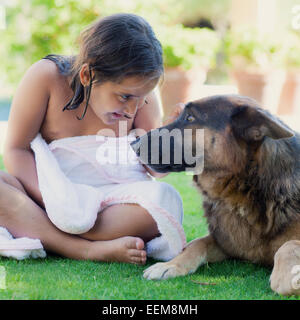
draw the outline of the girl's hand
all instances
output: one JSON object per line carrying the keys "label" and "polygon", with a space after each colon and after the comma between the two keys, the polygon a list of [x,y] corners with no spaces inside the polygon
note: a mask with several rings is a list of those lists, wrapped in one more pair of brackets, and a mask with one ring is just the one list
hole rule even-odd
{"label": "girl's hand", "polygon": [[176,104],[171,114],[168,118],[163,121],[163,126],[165,126],[175,121],[179,116],[184,109],[185,105],[184,103],[180,103]]}

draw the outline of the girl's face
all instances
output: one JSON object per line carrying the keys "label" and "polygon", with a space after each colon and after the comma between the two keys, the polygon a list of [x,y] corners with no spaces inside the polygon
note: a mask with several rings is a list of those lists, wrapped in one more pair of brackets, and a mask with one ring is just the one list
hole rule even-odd
{"label": "girl's face", "polygon": [[[98,117],[107,125],[112,125],[121,120],[129,120],[134,118],[137,111],[140,108],[147,102],[147,96],[156,86],[158,82],[158,79],[151,80],[137,76],[131,76],[126,78],[125,78],[119,83],[109,81],[99,84],[93,84],[90,95],[89,106]],[[81,82],[87,84],[90,82],[84,80],[84,75],[80,74]]]}

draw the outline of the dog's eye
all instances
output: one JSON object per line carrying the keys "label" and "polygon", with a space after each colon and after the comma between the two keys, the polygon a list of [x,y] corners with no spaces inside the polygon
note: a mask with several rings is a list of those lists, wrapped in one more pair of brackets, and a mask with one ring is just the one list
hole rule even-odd
{"label": "dog's eye", "polygon": [[186,118],[187,121],[192,122],[195,120],[195,117],[191,115],[188,115]]}

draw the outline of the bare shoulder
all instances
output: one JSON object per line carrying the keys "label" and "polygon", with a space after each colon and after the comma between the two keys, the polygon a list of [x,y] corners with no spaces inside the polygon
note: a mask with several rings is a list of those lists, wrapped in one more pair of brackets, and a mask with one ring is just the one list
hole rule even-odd
{"label": "bare shoulder", "polygon": [[40,82],[40,85],[44,85],[50,89],[51,85],[52,85],[54,80],[58,80],[62,77],[59,73],[58,69],[56,65],[53,61],[45,59],[41,59],[30,66],[27,70],[24,76],[25,80],[28,80],[28,78],[33,78],[37,80],[43,82]]}
{"label": "bare shoulder", "polygon": [[50,97],[53,91],[52,88],[58,84],[58,80],[61,76],[54,62],[43,59],[36,62],[27,69],[16,90],[12,101],[8,123],[8,126],[6,142],[6,149],[13,148],[17,148],[28,149],[30,141],[34,138],[39,131],[46,114]]}

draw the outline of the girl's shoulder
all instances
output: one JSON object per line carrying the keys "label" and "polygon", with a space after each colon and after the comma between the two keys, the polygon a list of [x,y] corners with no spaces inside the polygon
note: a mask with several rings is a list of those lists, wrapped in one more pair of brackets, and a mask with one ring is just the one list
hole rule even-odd
{"label": "girl's shoulder", "polygon": [[49,60],[41,59],[36,62],[29,67],[25,73],[24,78],[24,80],[37,82],[39,83],[41,88],[48,89],[49,91],[52,83],[53,85],[53,81],[57,81],[61,76],[57,67],[53,62]]}
{"label": "girl's shoulder", "polygon": [[56,66],[52,61],[46,60],[40,60],[29,66],[17,87],[12,101],[8,123],[10,129],[6,137],[7,148],[16,148],[29,149],[30,142],[32,139],[40,130],[48,110],[49,102],[53,92],[55,92],[55,86],[62,82],[57,81],[59,78],[59,72]]}
{"label": "girl's shoulder", "polygon": [[75,57],[76,56],[70,56],[53,54],[49,54],[41,59],[41,61],[52,61],[56,67],[59,73],[60,74],[64,76],[70,76],[73,63],[74,63]]}
{"label": "girl's shoulder", "polygon": [[53,82],[58,80],[67,79],[71,71],[71,67],[72,57],[56,55],[51,54],[46,56],[40,60],[31,65],[26,72],[27,77],[31,78],[33,77],[47,83],[50,86]]}

